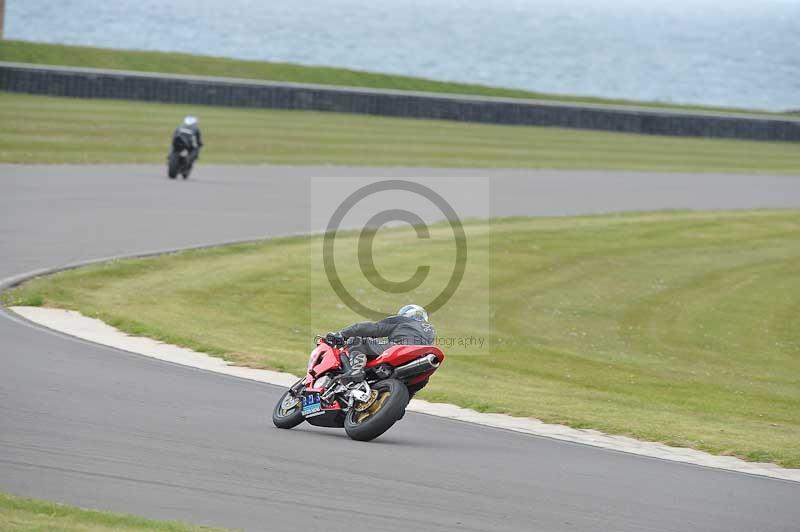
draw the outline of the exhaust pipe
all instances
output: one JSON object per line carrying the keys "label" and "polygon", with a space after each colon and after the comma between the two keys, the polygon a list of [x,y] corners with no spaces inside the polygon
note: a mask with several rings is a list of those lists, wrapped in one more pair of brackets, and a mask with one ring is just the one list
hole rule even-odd
{"label": "exhaust pipe", "polygon": [[398,367],[393,372],[392,377],[397,379],[404,380],[435,369],[439,367],[440,363],[437,357],[433,354],[428,354],[428,355]]}

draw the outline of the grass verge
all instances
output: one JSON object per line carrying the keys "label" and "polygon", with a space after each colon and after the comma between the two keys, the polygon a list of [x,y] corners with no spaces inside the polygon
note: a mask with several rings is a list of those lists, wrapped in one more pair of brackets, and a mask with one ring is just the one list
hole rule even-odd
{"label": "grass verge", "polygon": [[352,70],[348,69],[272,62],[252,61],[177,53],[109,49],[7,40],[0,40],[0,61],[153,72],[208,76],[216,76],[300,83],[459,94],[481,96],[525,98],[581,103],[646,106],[684,110],[751,112],[770,115],[776,113],[704,106],[680,105],[656,102],[643,102],[582,96],[567,96],[479,85],[433,80],[414,77]]}
{"label": "grass verge", "polygon": [[[433,318],[441,337],[480,336],[489,339],[489,351],[448,350],[448,361],[421,397],[486,411],[502,412],[719,453],[800,468],[800,211],[743,211],[739,212],[666,212],[562,218],[519,218],[467,223],[466,228],[471,258],[488,262],[486,285],[467,276],[451,302]],[[6,304],[35,302],[77,310],[128,331],[215,354],[242,365],[303,373],[314,330],[324,323],[330,330],[360,319],[336,300],[323,276],[312,275],[311,258],[321,239],[297,237],[102,264],[35,280],[1,296]],[[430,239],[421,244],[412,229],[381,230],[375,242],[379,270],[389,279],[403,279],[423,262],[448,277],[452,257],[448,227],[433,226]],[[336,262],[345,286],[366,286],[356,260]],[[347,233],[336,244],[354,253],[359,235]],[[406,301],[390,301],[366,290],[364,300],[397,306]],[[477,301],[489,301],[490,312],[482,312]],[[428,300],[425,284],[417,297]]]}
{"label": "grass verge", "polygon": [[130,515],[89,510],[61,504],[14,496],[0,492],[0,530],[16,532],[52,530],[75,532],[130,531],[154,530],[168,532],[183,532],[220,530],[204,527],[192,526],[170,521],[155,521]]}
{"label": "grass verge", "polygon": [[379,117],[347,114],[189,106],[106,100],[89,100],[0,93],[0,163],[163,163],[172,132],[185,114],[198,114],[206,143],[201,163],[272,164],[318,164],[396,166],[500,167],[643,170],[701,172],[800,173],[800,151],[794,143],[665,137],[569,129],[507,126]]}

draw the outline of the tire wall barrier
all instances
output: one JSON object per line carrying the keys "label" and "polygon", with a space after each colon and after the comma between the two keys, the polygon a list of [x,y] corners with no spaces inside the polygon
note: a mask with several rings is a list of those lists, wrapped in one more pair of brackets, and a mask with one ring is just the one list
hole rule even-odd
{"label": "tire wall barrier", "polygon": [[197,77],[120,71],[55,67],[0,62],[0,90],[32,94],[75,97],[135,100],[154,102],[298,110],[327,111],[422,119],[436,119],[511,125],[549,126],[658,135],[727,138],[773,141],[800,141],[800,120],[780,117],[773,118],[744,115],[586,105],[452,95],[254,81],[224,78]]}

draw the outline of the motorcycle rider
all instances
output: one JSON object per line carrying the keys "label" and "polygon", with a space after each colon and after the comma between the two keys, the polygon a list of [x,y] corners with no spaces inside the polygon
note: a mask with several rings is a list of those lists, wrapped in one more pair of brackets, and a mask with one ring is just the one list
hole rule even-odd
{"label": "motorcycle rider", "polygon": [[[388,317],[378,322],[362,322],[351,325],[338,332],[329,333],[328,337],[348,345],[350,354],[349,361],[342,360],[346,368],[349,362],[350,369],[341,378],[342,382],[362,382],[365,377],[365,367],[367,360],[377,357],[387,349],[395,345],[434,345],[436,333],[433,325],[428,322],[428,314],[423,307],[415,304],[407,304],[400,309],[396,315]],[[426,382],[408,388],[412,395],[425,386]]]}
{"label": "motorcycle rider", "polygon": [[173,134],[173,144],[177,137],[183,137],[187,146],[189,146],[191,149],[188,159],[189,168],[191,168],[195,160],[199,158],[200,149],[203,145],[198,119],[195,116],[187,115],[179,126],[175,130]]}

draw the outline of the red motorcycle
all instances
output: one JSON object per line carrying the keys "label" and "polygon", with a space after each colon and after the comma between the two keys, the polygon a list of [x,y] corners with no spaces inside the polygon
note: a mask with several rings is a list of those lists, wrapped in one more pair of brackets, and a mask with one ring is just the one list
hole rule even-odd
{"label": "red motorcycle", "polygon": [[273,424],[279,428],[290,429],[305,421],[315,426],[343,428],[351,439],[362,441],[369,441],[383,434],[397,421],[403,417],[410,398],[409,388],[418,389],[438,368],[446,356],[434,346],[408,345],[399,345],[391,347],[377,357],[368,361],[365,367],[366,378],[361,383],[343,382],[339,377],[350,370],[347,346],[339,336],[315,337],[316,346],[310,355],[307,375],[292,386],[283,394],[273,410]]}

